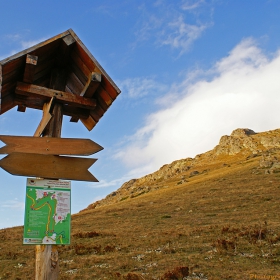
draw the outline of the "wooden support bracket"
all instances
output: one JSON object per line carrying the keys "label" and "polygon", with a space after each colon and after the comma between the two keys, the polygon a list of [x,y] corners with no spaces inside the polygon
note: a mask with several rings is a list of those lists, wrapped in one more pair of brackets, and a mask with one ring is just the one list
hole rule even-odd
{"label": "wooden support bracket", "polygon": [[96,90],[100,84],[101,80],[101,74],[96,72],[93,72],[89,75],[88,80],[81,93],[80,96],[88,97],[92,97]]}
{"label": "wooden support bracket", "polygon": [[45,103],[43,107],[43,116],[40,123],[39,124],[34,134],[34,137],[40,137],[42,134],[47,125],[51,119],[52,117],[52,113],[51,115],[53,105],[54,103],[54,97],[52,97],[51,101],[49,103]]}

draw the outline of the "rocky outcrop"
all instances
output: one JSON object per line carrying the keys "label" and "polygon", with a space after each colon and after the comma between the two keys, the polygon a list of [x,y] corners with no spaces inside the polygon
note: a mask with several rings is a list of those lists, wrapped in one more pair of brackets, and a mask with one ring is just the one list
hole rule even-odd
{"label": "rocky outcrop", "polygon": [[[125,183],[117,190],[108,195],[105,199],[96,202],[90,205],[87,209],[90,209],[136,197],[138,196],[158,189],[167,187],[165,181],[170,180],[176,177],[180,179],[176,184],[180,184],[187,181],[187,179],[209,171],[208,167],[212,164],[214,165],[221,160],[225,160],[225,156],[229,158],[235,155],[240,155],[247,159],[249,159],[258,155],[261,156],[259,166],[260,168],[264,169],[267,174],[280,171],[280,162],[274,154],[274,151],[280,149],[280,129],[278,129],[261,133],[257,133],[250,129],[246,128],[240,128],[233,131],[230,136],[226,135],[221,137],[219,143],[214,149],[202,154],[198,155],[194,158],[187,158],[175,161],[169,164],[166,164],[157,171],[138,179],[133,179]],[[230,165],[224,162],[221,166],[225,167]]]}
{"label": "rocky outcrop", "polygon": [[230,136],[225,135],[221,137],[219,144],[214,148],[213,153],[217,155],[222,155],[220,154],[229,155],[234,155],[241,152],[245,150],[246,152],[250,151],[254,154],[256,154],[260,152],[258,142],[252,137],[257,134],[252,130],[248,129],[247,129],[237,129],[232,132]]}

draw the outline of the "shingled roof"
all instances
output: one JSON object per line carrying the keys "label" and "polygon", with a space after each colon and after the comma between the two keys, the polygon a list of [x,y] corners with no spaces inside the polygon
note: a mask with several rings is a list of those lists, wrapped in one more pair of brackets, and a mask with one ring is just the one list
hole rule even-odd
{"label": "shingled roof", "polygon": [[[30,108],[43,110],[44,104],[50,101],[52,97],[56,98],[56,102],[63,104],[63,114],[71,117],[70,121],[76,122],[80,119],[89,131],[93,128],[114,101],[121,91],[73,31],[69,30],[12,56],[0,61],[0,115],[18,105],[18,111],[25,112],[26,108]],[[55,88],[51,86],[54,73],[59,73],[60,77],[60,86]]]}

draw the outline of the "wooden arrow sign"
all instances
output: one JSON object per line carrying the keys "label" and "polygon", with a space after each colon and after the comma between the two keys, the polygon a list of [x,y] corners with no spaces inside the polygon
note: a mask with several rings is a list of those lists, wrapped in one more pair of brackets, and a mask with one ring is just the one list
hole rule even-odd
{"label": "wooden arrow sign", "polygon": [[44,155],[90,155],[99,151],[103,149],[101,146],[89,139],[77,139],[65,138],[43,137],[37,137],[15,136],[8,136],[0,135],[0,140],[6,144],[6,146],[0,148],[0,154],[8,154],[16,152],[19,153],[46,154]]}
{"label": "wooden arrow sign", "polygon": [[3,158],[0,162],[0,167],[13,175],[39,177],[53,179],[62,179],[84,181],[99,182],[87,169],[98,159],[87,158],[69,157],[50,155],[29,154],[25,153],[12,153]]}

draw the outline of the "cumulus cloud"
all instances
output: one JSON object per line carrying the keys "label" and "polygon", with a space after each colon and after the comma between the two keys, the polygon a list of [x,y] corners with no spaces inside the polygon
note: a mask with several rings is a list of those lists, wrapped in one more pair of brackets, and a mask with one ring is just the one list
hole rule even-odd
{"label": "cumulus cloud", "polygon": [[268,58],[252,39],[246,39],[239,44],[225,57],[221,59],[209,69],[197,71],[195,75],[190,75],[177,85],[172,87],[172,93],[167,91],[165,99],[173,94],[177,97],[173,103],[161,102],[166,106],[147,116],[146,124],[131,136],[129,143],[118,152],[115,156],[123,161],[126,165],[131,167],[131,174],[141,176],[156,170],[164,164],[169,163],[180,158],[193,157],[197,154],[202,153],[214,148],[222,135],[229,134],[236,128],[250,128],[257,132],[278,128],[280,121],[279,111],[280,101],[280,84],[278,78],[280,74],[280,51],[274,54],[274,58]]}

